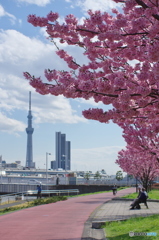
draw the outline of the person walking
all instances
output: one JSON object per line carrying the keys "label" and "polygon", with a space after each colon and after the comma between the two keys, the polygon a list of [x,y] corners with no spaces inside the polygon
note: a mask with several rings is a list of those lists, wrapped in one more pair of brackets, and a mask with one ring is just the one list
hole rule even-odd
{"label": "person walking", "polygon": [[112,187],[113,195],[116,195],[117,191],[117,187],[114,183],[113,189]]}
{"label": "person walking", "polygon": [[41,198],[41,190],[42,190],[40,185],[37,185],[37,192],[38,190],[37,195],[37,199]]}
{"label": "person walking", "polygon": [[59,176],[57,174],[56,183],[57,187],[59,184]]}

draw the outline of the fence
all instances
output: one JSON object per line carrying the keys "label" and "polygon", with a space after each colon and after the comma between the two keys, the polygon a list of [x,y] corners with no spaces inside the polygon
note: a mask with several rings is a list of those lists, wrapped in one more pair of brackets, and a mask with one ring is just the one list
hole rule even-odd
{"label": "fence", "polygon": [[[105,178],[97,179],[91,178],[88,180],[84,178],[74,177],[67,177],[59,176],[59,184],[62,185],[81,185],[83,184],[94,185],[98,184],[103,185],[111,185],[115,184],[119,186],[136,184],[134,183],[137,181],[134,179],[123,179],[122,181],[118,181],[114,178],[115,179],[109,179]],[[47,179],[43,177],[37,177],[33,176],[27,177],[8,176],[3,177],[0,183],[7,184],[12,184],[27,185],[25,186],[29,185],[29,181],[32,180],[36,180],[42,183],[42,185],[46,185],[48,183],[50,186],[51,185],[56,185],[56,176],[52,177],[48,177],[48,182],[47,181]],[[21,191],[19,188],[19,192]]]}

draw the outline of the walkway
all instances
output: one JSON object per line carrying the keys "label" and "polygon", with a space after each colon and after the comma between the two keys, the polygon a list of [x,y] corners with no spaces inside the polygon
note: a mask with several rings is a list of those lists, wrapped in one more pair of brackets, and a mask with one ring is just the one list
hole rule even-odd
{"label": "walkway", "polygon": [[[96,195],[90,195],[81,197],[77,197],[71,198],[65,201],[34,207],[27,209],[22,210],[12,213],[0,216],[0,234],[1,240],[81,240],[82,234],[84,229],[84,225],[94,211],[97,215],[94,214],[95,220],[104,219],[104,216],[112,215],[112,212],[107,213],[108,210],[114,211],[114,218],[116,218],[118,212],[119,215],[123,215],[123,212],[120,212],[121,206],[117,207],[115,203],[117,201],[113,201],[113,206],[106,205],[105,202],[109,201],[113,198],[112,192],[103,193]],[[126,194],[134,192],[135,191],[134,187],[129,189],[125,189],[118,192],[117,196],[120,197]],[[129,202],[127,202],[127,205],[122,206],[125,210],[128,209]],[[135,210],[131,211],[127,210],[131,215]],[[118,204],[122,204],[121,200]],[[103,206],[107,206],[106,208]]]}

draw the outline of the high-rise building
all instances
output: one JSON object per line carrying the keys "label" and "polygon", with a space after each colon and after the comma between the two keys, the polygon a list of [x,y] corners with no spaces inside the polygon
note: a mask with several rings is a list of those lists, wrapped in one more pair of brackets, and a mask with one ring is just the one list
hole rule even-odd
{"label": "high-rise building", "polygon": [[66,141],[66,160],[65,164],[66,166],[65,170],[70,170],[71,168],[71,142],[70,141]]}
{"label": "high-rise building", "polygon": [[61,168],[65,170],[70,170],[71,166],[71,143],[70,141],[66,141],[66,134],[62,134],[61,132],[56,132],[56,157],[54,167],[56,169]]}
{"label": "high-rise building", "polygon": [[33,161],[33,149],[32,140],[32,136],[34,129],[33,127],[32,129],[32,120],[31,105],[31,92],[29,92],[29,109],[27,119],[28,117],[28,127],[26,128],[27,138],[27,145],[26,160],[26,167],[31,168],[35,168],[35,163]]}
{"label": "high-rise building", "polygon": [[54,160],[53,159],[50,163],[51,170],[52,169],[56,169],[56,161]]}

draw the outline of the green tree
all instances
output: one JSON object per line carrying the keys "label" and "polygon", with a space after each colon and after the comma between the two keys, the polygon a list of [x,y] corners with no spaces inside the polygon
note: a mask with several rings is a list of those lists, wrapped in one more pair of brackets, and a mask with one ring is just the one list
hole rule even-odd
{"label": "green tree", "polygon": [[84,178],[87,180],[91,179],[90,178],[90,173],[88,171],[86,174],[85,172]]}
{"label": "green tree", "polygon": [[100,175],[99,171],[97,171],[94,176],[94,179],[100,179],[101,177],[101,173]]}
{"label": "green tree", "polygon": [[119,181],[123,179],[123,175],[122,171],[117,171],[116,175],[116,179]]}
{"label": "green tree", "polygon": [[129,179],[133,179],[134,178],[133,175],[127,174],[129,175],[127,175]]}

